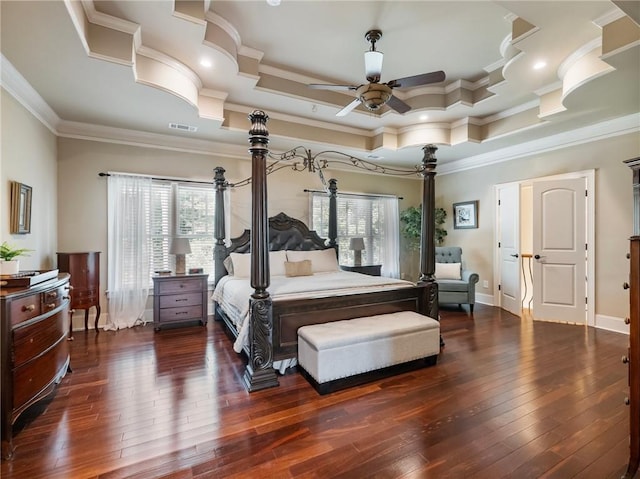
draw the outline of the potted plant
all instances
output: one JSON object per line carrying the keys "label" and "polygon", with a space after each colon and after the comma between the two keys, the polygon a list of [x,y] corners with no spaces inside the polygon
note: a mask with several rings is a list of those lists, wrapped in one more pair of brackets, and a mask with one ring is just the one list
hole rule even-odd
{"label": "potted plant", "polygon": [[[403,235],[410,240],[413,247],[416,248],[419,246],[419,241],[421,233],[421,206],[417,207],[412,206],[408,208],[400,213],[400,219],[402,223],[401,230]],[[436,245],[442,245],[447,234],[447,231],[441,227],[445,222],[447,215],[446,211],[442,208],[435,208],[435,227],[434,238]]]}
{"label": "potted plant", "polygon": [[26,253],[32,250],[24,248],[16,248],[9,246],[5,240],[0,247],[0,274],[7,275],[17,274],[19,271],[19,260],[14,258],[21,256],[28,256]]}

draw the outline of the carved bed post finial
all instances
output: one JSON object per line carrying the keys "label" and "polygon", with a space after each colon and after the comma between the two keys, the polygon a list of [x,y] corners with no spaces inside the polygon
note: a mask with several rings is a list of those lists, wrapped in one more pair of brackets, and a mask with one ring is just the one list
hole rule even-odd
{"label": "carved bed post finial", "polygon": [[329,223],[328,232],[329,246],[335,248],[338,254],[337,233],[337,179],[329,179],[329,196],[330,194],[329,203]]}
{"label": "carved bed post finial", "polygon": [[429,282],[432,286],[428,308],[429,316],[438,319],[438,293],[434,275],[435,271],[435,180],[437,160],[435,154],[438,148],[434,145],[430,144],[423,147],[424,155],[422,161],[423,190],[422,205],[421,228],[420,263],[420,275],[419,282]]}
{"label": "carved bed post finial", "polygon": [[267,202],[267,162],[269,135],[266,125],[268,118],[264,111],[256,110],[249,115],[252,124],[249,133],[250,152],[252,156],[252,217],[251,240],[251,285],[254,290],[250,300],[249,359],[243,377],[243,382],[248,391],[254,391],[279,385],[273,366],[273,354],[272,333],[273,329],[272,302],[267,289],[270,283],[269,256],[269,240]]}
{"label": "carved bed post finial", "polygon": [[224,275],[224,260],[226,256],[226,247],[224,243],[225,235],[225,216],[224,193],[228,185],[224,175],[225,169],[221,167],[215,167],[214,172],[215,202],[215,226],[214,230],[215,242],[213,256],[214,254],[215,274],[215,285]]}

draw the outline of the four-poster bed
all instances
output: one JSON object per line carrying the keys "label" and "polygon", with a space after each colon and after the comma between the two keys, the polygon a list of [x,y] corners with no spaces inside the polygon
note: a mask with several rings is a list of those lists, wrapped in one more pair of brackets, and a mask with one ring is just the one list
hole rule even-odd
{"label": "four-poster bed", "polygon": [[[224,168],[215,168],[216,210],[215,244],[214,251],[216,293],[214,293],[216,319],[221,319],[236,338],[241,338],[245,329],[247,339],[235,344],[236,350],[244,349],[249,358],[243,379],[246,388],[251,391],[279,385],[273,363],[295,357],[297,353],[297,331],[301,326],[403,311],[412,311],[438,319],[437,285],[434,280],[435,261],[434,226],[434,207],[435,145],[425,146],[421,168],[415,171],[423,177],[422,237],[420,259],[420,277],[417,284],[391,279],[367,277],[364,284],[346,286],[302,296],[285,288],[291,295],[281,294],[281,276],[271,278],[270,259],[280,262],[280,256],[275,256],[272,252],[285,251],[309,252],[296,255],[289,253],[290,257],[301,258],[330,249],[337,254],[337,181],[329,180],[329,238],[325,241],[300,221],[289,217],[283,213],[271,218],[267,217],[268,132],[266,127],[267,115],[261,111],[254,111],[249,117],[252,123],[249,133],[250,150],[252,157],[252,207],[251,230],[232,240],[229,247],[225,246],[224,191],[229,185],[224,176]],[[252,292],[244,312],[247,322],[242,329],[219,291],[232,282],[227,276],[227,266],[232,267],[228,259],[239,253],[249,254],[251,267],[246,271],[251,281],[244,286]],[[357,273],[342,273],[335,271],[336,276],[347,275],[364,276]],[[334,273],[331,267],[317,275]],[[301,278],[291,278],[297,284],[305,283]],[[269,289],[271,284],[275,292],[273,298]],[[280,272],[280,263],[275,263],[274,267]],[[335,281],[331,275],[329,284]]]}

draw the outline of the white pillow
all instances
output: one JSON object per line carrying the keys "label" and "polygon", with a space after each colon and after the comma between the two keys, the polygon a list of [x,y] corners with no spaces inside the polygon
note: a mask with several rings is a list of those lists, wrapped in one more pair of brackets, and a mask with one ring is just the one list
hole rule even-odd
{"label": "white pillow", "polygon": [[436,263],[435,268],[435,275],[436,279],[446,279],[461,280],[461,263]]}
{"label": "white pillow", "polygon": [[240,253],[231,253],[230,256],[232,263],[232,268],[233,272],[231,273],[234,277],[243,278],[249,278],[251,274],[251,255],[248,253],[244,254]]}
{"label": "white pillow", "polygon": [[324,250],[298,251],[289,250],[286,252],[288,261],[295,262],[310,260],[312,264],[312,269],[313,273],[326,272],[335,272],[340,271],[337,259],[335,248],[329,248]]}
{"label": "white pillow", "polygon": [[[232,265],[231,269],[227,268],[228,273],[233,276],[239,278],[249,278],[251,273],[251,254],[231,253],[230,256]],[[285,251],[274,251],[269,252],[270,272],[270,276],[283,276],[286,274],[285,265],[287,258]]]}
{"label": "white pillow", "polygon": [[283,251],[273,251],[269,252],[270,274],[272,276],[285,276],[286,272],[285,267],[285,263],[287,259],[286,251],[282,250]]}

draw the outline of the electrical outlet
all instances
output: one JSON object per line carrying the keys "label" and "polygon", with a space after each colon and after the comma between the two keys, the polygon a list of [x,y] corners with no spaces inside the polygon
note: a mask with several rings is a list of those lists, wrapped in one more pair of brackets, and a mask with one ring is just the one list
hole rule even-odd
{"label": "electrical outlet", "polygon": [[489,285],[488,280],[483,280],[483,288],[488,289]]}

